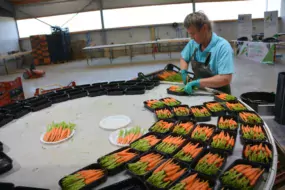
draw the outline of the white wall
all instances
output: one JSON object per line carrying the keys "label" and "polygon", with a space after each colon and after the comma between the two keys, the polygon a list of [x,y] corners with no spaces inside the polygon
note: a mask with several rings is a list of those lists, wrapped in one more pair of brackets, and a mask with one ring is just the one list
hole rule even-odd
{"label": "white wall", "polygon": [[284,32],[285,32],[285,0],[282,0],[281,3],[281,16],[282,20],[281,23],[282,21],[281,26],[281,31]]}
{"label": "white wall", "polygon": [[0,17],[0,54],[4,54],[8,52],[9,51],[15,51],[19,50],[19,39],[16,24],[14,18],[8,17]]}

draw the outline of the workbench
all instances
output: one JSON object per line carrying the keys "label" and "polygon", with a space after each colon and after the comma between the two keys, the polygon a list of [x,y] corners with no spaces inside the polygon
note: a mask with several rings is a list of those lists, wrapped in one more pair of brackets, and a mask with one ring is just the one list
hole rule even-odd
{"label": "workbench", "polygon": [[12,60],[17,60],[15,59],[21,58],[27,55],[31,54],[32,51],[28,51],[24,52],[20,52],[8,55],[0,55],[0,61],[2,61],[3,65],[1,65],[5,67],[6,74],[10,74],[9,73],[7,65],[7,61]]}
{"label": "workbench", "polygon": [[[156,44],[157,47],[161,44],[167,44],[168,54],[171,59],[171,44],[174,43],[183,43],[182,47],[183,49],[187,42],[189,42],[190,38],[178,38],[174,39],[164,39],[153,41],[147,41],[131,43],[120,44],[102,45],[94,46],[90,46],[83,48],[84,53],[85,51],[87,64],[90,65],[89,62],[89,58],[91,63],[93,57],[92,54],[93,53],[97,51],[102,51],[102,50],[109,53],[108,57],[110,61],[111,64],[114,58],[114,52],[115,48],[120,48],[125,51],[124,57],[125,56],[130,56],[130,60],[131,62],[134,56],[134,47],[139,46],[143,46],[144,50],[144,54],[146,54],[147,50],[146,51],[148,45],[151,45]],[[155,59],[155,54],[156,52],[152,50],[151,53],[154,59]]]}
{"label": "workbench", "polygon": [[[86,97],[57,104],[38,112],[32,112],[25,116],[8,124],[0,129],[0,138],[4,145],[4,152],[13,159],[14,168],[9,172],[0,176],[0,181],[5,182],[11,182],[18,186],[28,186],[46,188],[54,190],[60,189],[57,182],[63,177],[71,173],[92,163],[96,163],[98,158],[119,148],[110,144],[108,138],[111,131],[104,130],[99,127],[99,123],[102,118],[112,115],[122,114],[130,117],[132,121],[129,126],[140,126],[147,129],[156,121],[154,114],[142,106],[144,101],[150,99],[158,99],[166,97],[173,97],[185,104],[191,106],[200,105],[204,102],[213,101],[213,96],[176,96],[167,94],[166,89],[171,85],[162,84],[158,86],[142,95],[125,96],[101,96],[92,98]],[[40,142],[40,137],[46,130],[46,126],[54,121],[57,122],[63,121],[76,123],[76,131],[73,138],[61,144],[49,146],[45,145]],[[263,176],[265,180],[261,182],[258,189],[262,189],[267,190],[271,189],[275,178],[277,163],[277,157],[275,143],[266,123],[264,127],[267,133],[269,141],[273,146],[273,165],[269,172]],[[225,169],[236,159],[240,158],[242,154],[242,147],[239,146],[240,142],[239,133],[238,134],[233,156],[229,157]],[[118,182],[129,177],[125,172],[123,172],[110,178],[96,189]],[[211,121],[206,123],[217,125],[217,117],[212,117]]]}

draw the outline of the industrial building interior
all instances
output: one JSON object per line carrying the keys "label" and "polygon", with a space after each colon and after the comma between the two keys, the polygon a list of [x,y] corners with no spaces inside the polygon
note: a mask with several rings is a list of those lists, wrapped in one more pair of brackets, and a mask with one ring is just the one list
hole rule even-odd
{"label": "industrial building interior", "polygon": [[[168,93],[169,87],[175,85],[177,81],[165,81],[159,78],[160,84],[151,90],[144,89],[143,93],[131,96],[126,93],[128,88],[124,89],[124,96],[111,96],[101,83],[118,81],[118,89],[121,81],[141,80],[139,73],[143,74],[149,83],[157,80],[157,74],[171,65],[177,66],[180,78],[181,53],[189,41],[193,40],[185,27],[184,19],[190,13],[201,12],[208,16],[212,27],[212,32],[223,38],[232,46],[234,69],[231,82],[231,95],[257,113],[263,121],[263,129],[267,140],[242,141],[242,127],[235,131],[236,143],[233,153],[227,154],[227,162],[219,169],[219,174],[207,175],[198,171],[198,176],[208,186],[199,186],[205,189],[276,189],[285,190],[285,127],[285,73],[285,0],[128,0],[1,0],[0,5],[0,159],[0,189],[73,189],[172,189],[184,179],[197,171],[193,163],[181,162],[181,167],[186,167],[188,173],[180,176],[162,188],[151,183],[149,179],[155,172],[139,176],[129,170],[127,161],[116,174],[102,166],[99,158],[122,147],[132,146],[132,140],[124,146],[111,142],[113,132],[118,138],[118,133],[129,128],[103,129],[101,122],[108,117],[124,115],[131,119],[131,123],[124,126],[131,127],[140,126],[148,132],[153,132],[149,128],[157,120],[146,107],[146,100],[172,97],[191,107],[211,101],[216,92],[210,96],[198,94],[180,96]],[[257,182],[248,186],[223,185],[222,176],[227,168],[237,159],[247,160],[243,152],[247,144],[254,144],[269,143],[272,154],[268,165],[250,160],[251,167],[266,168]],[[63,121],[77,124],[70,130],[74,132],[60,143],[47,143],[42,136],[47,126]],[[103,176],[88,183],[81,178],[82,187],[76,179],[68,185],[64,184],[64,180],[90,164],[99,164],[86,169],[107,171]],[[31,107],[35,101],[47,101],[49,105],[36,110]],[[75,98],[64,89],[78,90],[85,95]],[[67,98],[56,105],[51,98],[59,95]],[[247,93],[255,94],[256,101],[245,101]],[[226,114],[235,117],[243,127],[238,110],[233,116],[229,110]],[[212,116],[212,120],[203,123],[218,125],[216,117]],[[91,96],[91,90],[98,92],[97,86],[103,94]],[[262,94],[275,98],[267,103]],[[193,184],[184,186],[179,189],[195,189]],[[203,145],[205,149],[211,149],[212,145],[210,139],[208,145]],[[174,154],[160,154],[170,159]],[[143,85],[148,82],[141,81],[135,84]],[[194,120],[189,113],[189,122]],[[220,128],[216,127],[215,133],[220,132]],[[194,140],[189,134],[188,141]],[[160,136],[159,131],[152,134]],[[195,72],[190,66],[189,72]],[[257,105],[259,110],[251,105]],[[119,125],[115,120],[114,126]],[[139,138],[147,132],[143,132]]]}

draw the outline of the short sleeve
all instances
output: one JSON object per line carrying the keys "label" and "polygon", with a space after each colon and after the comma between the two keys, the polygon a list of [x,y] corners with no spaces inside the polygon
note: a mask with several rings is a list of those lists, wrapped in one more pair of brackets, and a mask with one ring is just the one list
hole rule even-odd
{"label": "short sleeve", "polygon": [[222,45],[217,58],[218,74],[233,74],[234,72],[234,54],[232,48],[229,43],[226,43]]}
{"label": "short sleeve", "polygon": [[190,60],[192,53],[193,49],[193,45],[192,41],[193,40],[189,41],[182,51],[181,53],[181,57],[188,63],[190,62]]}

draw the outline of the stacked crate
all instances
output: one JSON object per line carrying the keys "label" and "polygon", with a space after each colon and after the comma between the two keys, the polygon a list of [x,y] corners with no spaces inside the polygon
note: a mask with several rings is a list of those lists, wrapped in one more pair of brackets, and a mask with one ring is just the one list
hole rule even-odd
{"label": "stacked crate", "polygon": [[34,64],[37,65],[47,65],[51,64],[51,59],[49,50],[48,46],[47,35],[38,35],[34,36],[30,36],[30,38],[32,49],[32,55],[34,59]]}

